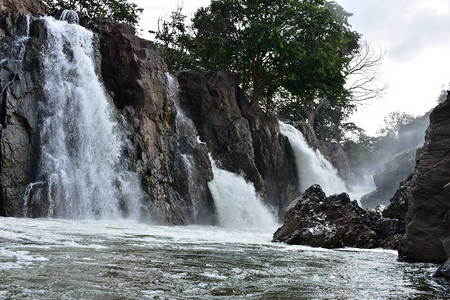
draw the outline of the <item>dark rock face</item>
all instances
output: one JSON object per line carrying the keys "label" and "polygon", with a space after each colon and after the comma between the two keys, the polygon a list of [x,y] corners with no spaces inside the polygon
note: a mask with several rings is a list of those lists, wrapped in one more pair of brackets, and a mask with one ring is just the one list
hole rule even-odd
{"label": "dark rock face", "polygon": [[443,263],[448,257],[442,244],[444,240],[450,236],[450,220],[449,215],[450,209],[450,100],[448,97],[445,102],[436,107],[430,115],[430,125],[426,133],[425,143],[420,155],[411,183],[411,189],[408,207],[408,214],[406,220],[406,233],[400,242],[399,253],[400,259],[416,261]]}
{"label": "dark rock face", "polygon": [[253,107],[250,113],[246,111],[247,100],[238,86],[237,78],[225,72],[210,73],[204,72],[183,71],[177,74],[180,87],[180,103],[187,116],[192,119],[196,126],[201,140],[206,143],[213,157],[218,163],[220,167],[234,173],[242,174],[246,180],[251,181],[268,203],[282,210],[287,205],[288,201],[298,194],[295,168],[293,162],[293,154],[287,139],[279,133],[278,122],[275,118],[264,116],[258,108]]}
{"label": "dark rock face", "polygon": [[0,215],[17,216],[23,216],[23,199],[26,187],[34,178],[36,171],[39,153],[37,131],[38,124],[37,115],[37,106],[39,101],[43,96],[41,77],[39,71],[39,53],[42,41],[45,37],[45,31],[41,20],[34,21],[19,13],[8,13],[0,15],[0,96],[1,149],[0,158],[1,165],[0,188]]}
{"label": "dark rock face", "polygon": [[414,173],[410,173],[404,180],[400,182],[399,187],[395,194],[390,200],[390,204],[383,212],[383,217],[401,220],[404,223],[406,219],[408,208],[408,204],[410,192],[411,182]]}
{"label": "dark rock face", "polygon": [[287,209],[283,225],[274,234],[273,241],[327,248],[347,247],[370,248],[378,247],[395,248],[398,237],[399,225],[397,220],[384,218],[375,212],[362,209],[355,201],[350,201],[348,195],[344,193],[327,197],[319,185],[313,185],[303,194],[292,202]]}

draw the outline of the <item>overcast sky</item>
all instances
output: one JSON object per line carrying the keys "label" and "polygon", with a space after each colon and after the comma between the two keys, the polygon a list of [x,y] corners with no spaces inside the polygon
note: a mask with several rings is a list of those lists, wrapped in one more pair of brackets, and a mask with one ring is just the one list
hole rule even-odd
{"label": "overcast sky", "polygon": [[[392,111],[402,111],[415,115],[421,115],[435,106],[437,97],[442,89],[446,89],[450,80],[450,13],[450,0],[336,0],[347,11],[353,13],[350,22],[354,30],[358,31],[373,49],[384,49],[387,53],[380,68],[381,80],[389,86],[386,94],[380,99],[366,102],[351,119],[370,134],[375,134],[386,115]],[[156,1],[140,0],[134,0],[144,11],[140,25],[144,37],[150,38],[146,31],[156,29],[158,17],[170,14],[180,3],[186,12],[190,17],[198,7],[208,5],[210,0],[166,0],[155,5]]]}

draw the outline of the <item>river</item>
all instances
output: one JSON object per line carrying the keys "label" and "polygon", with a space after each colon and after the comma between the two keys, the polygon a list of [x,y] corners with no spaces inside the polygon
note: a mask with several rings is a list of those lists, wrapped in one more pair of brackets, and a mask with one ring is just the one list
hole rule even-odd
{"label": "river", "polygon": [[439,279],[431,278],[436,266],[431,264],[413,264],[398,262],[396,251],[345,249],[331,250],[301,246],[294,246],[270,242],[272,231],[242,231],[210,226],[159,226],[135,223],[128,221],[79,221],[47,219],[0,218],[0,299],[7,299],[448,299],[450,287]]}

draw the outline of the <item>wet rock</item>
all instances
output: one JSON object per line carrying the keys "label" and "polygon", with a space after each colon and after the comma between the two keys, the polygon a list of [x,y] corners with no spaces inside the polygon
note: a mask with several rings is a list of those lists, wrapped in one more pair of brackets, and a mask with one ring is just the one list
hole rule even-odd
{"label": "wet rock", "polygon": [[394,195],[390,200],[390,204],[383,212],[383,216],[387,218],[399,219],[404,223],[406,219],[408,208],[408,203],[410,195],[410,191],[412,176],[413,178],[413,173],[410,173],[404,180],[400,182],[398,189]]}
{"label": "wet rock", "polygon": [[26,187],[33,179],[35,175],[39,156],[38,141],[38,125],[37,112],[39,100],[43,98],[43,85],[41,75],[39,71],[39,53],[45,34],[45,28],[42,20],[34,20],[19,13],[7,13],[0,16],[0,28],[6,34],[0,38],[0,126],[1,137],[0,144],[0,161],[1,165],[0,184],[0,216],[23,216],[23,199]]}
{"label": "wet rock", "polygon": [[422,149],[410,186],[411,191],[408,206],[408,212],[406,220],[406,233],[400,242],[399,253],[400,259],[414,261],[442,263],[446,261],[448,257],[442,244],[442,240],[450,236],[450,120],[450,101],[448,97],[445,102],[437,106],[430,115],[430,125],[426,133],[425,143]]}
{"label": "wet rock", "polygon": [[198,130],[201,140],[206,143],[214,158],[222,168],[233,173],[242,174],[246,180],[252,182],[267,203],[282,210],[287,205],[288,201],[297,195],[297,184],[293,154],[287,139],[280,134],[277,119],[264,115],[257,106],[253,106],[251,110],[246,110],[248,102],[245,96],[238,86],[237,77],[224,72],[211,73],[205,72],[181,71],[177,75],[180,86],[180,103],[187,116],[193,120]]}
{"label": "wet rock", "polygon": [[385,218],[373,211],[367,211],[358,206],[357,201],[351,201],[346,193],[326,197],[320,186],[314,184],[303,194],[289,205],[285,216],[284,223],[274,234],[273,241],[278,242],[285,242],[289,244],[309,245],[309,246],[329,248],[348,247],[369,248],[380,247],[395,248],[398,237],[398,221]]}

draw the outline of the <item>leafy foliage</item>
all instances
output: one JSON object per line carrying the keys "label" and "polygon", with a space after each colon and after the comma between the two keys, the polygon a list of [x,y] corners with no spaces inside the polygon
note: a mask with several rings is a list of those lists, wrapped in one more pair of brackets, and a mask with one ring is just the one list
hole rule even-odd
{"label": "leafy foliage", "polygon": [[110,17],[114,20],[127,23],[134,25],[139,21],[139,15],[142,13],[143,9],[138,7],[135,3],[130,3],[126,0],[54,0],[44,0],[43,2],[52,10],[68,9],[76,11],[91,18],[96,17]]}
{"label": "leafy foliage", "polygon": [[188,29],[186,25],[186,16],[182,12],[182,7],[179,7],[171,13],[170,20],[164,20],[161,18],[158,19],[158,27],[157,31],[148,31],[155,35],[156,43],[160,54],[165,60],[169,70],[173,73],[182,69],[195,69],[197,66],[194,59],[189,52],[189,48],[192,48],[192,37],[188,33]]}
{"label": "leafy foliage", "polygon": [[311,99],[319,93],[327,92],[342,93],[344,81],[341,71],[348,55],[357,45],[358,35],[350,29],[347,21],[348,13],[335,3],[322,0],[301,1],[297,0],[282,0],[278,1],[260,0],[215,0],[209,7],[198,10],[193,20],[193,28],[195,32],[195,53],[199,57],[201,65],[210,70],[226,70],[239,75],[242,88],[250,94],[253,103],[259,100],[271,90],[282,86],[301,99]]}
{"label": "leafy foliage", "polygon": [[[355,101],[369,98],[382,90],[367,88],[367,84],[373,81],[376,77],[373,72],[363,73],[367,70],[375,70],[382,57],[373,54],[365,44],[359,42],[360,37],[358,33],[352,30],[348,22],[349,14],[334,1],[320,0],[213,0],[209,6],[199,9],[188,26],[180,8],[172,14],[169,21],[161,21],[155,34],[161,53],[173,72],[183,68],[202,68],[213,71],[223,70],[238,74],[242,88],[251,99],[249,107],[259,102],[264,111],[292,120],[305,120],[314,126],[319,136],[326,138],[341,139],[345,130],[358,130],[354,124],[345,122],[351,112],[356,109]],[[355,75],[359,76],[353,86],[347,87],[348,78]]]}

